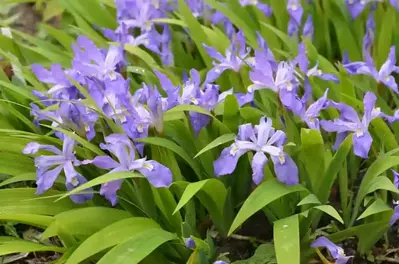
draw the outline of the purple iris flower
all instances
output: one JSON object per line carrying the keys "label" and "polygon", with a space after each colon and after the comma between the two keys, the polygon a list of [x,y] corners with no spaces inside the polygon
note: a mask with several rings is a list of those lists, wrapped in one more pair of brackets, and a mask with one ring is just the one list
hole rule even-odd
{"label": "purple iris flower", "polygon": [[347,263],[350,258],[352,258],[352,256],[345,256],[345,253],[343,249],[335,244],[325,237],[321,237],[317,238],[311,245],[311,247],[315,248],[320,247],[325,247],[330,253],[332,257],[336,260],[335,264],[343,264]]}
{"label": "purple iris flower", "polygon": [[393,174],[394,178],[394,183],[395,187],[399,189],[399,173],[394,170],[391,170]]}
{"label": "purple iris flower", "polygon": [[[83,184],[88,181],[84,177],[77,172],[74,167],[80,165],[80,163],[75,156],[73,151],[76,143],[73,139],[67,136],[64,136],[63,147],[62,151],[51,145],[44,145],[34,142],[28,143],[26,147],[23,149],[23,153],[29,155],[37,153],[39,150],[43,150],[54,153],[56,155],[42,156],[35,157],[35,165],[37,169],[37,194],[41,194],[51,188],[62,170],[64,171],[66,179],[66,186],[68,190],[70,190]],[[71,199],[76,203],[82,203],[92,198],[94,194],[80,194],[71,196]],[[85,191],[93,190],[90,188]]]}
{"label": "purple iris flower", "polygon": [[390,0],[390,4],[396,9],[399,11],[399,2],[396,0]]}
{"label": "purple iris flower", "polygon": [[210,70],[207,74],[206,78],[205,83],[210,83],[216,80],[225,70],[230,69],[237,73],[244,64],[246,58],[250,52],[250,48],[246,46],[245,41],[244,34],[240,30],[233,39],[232,44],[225,52],[225,57],[214,48],[203,44],[209,56],[218,61],[220,63],[213,62],[214,68]]}
{"label": "purple iris flower", "polygon": [[288,24],[287,32],[290,37],[294,37],[296,38],[298,37],[299,27],[300,25],[296,23],[295,19],[292,17],[291,16],[289,21]]}
{"label": "purple iris flower", "polygon": [[213,264],[229,264],[227,262],[220,260],[213,262]]}
{"label": "purple iris flower", "polygon": [[396,205],[394,209],[394,212],[390,220],[390,224],[391,226],[394,225],[399,218],[399,205]]}
{"label": "purple iris flower", "polygon": [[384,113],[381,113],[381,117],[385,118],[390,124],[399,120],[399,109],[395,111],[393,116],[390,116]]}
{"label": "purple iris flower", "polygon": [[366,24],[365,30],[366,32],[363,39],[363,49],[365,53],[366,51],[370,52],[370,48],[372,45],[374,41],[375,37],[375,33],[376,27],[374,17],[374,12],[372,11],[370,11]]}
{"label": "purple iris flower", "polygon": [[309,14],[307,19],[304,25],[302,35],[307,38],[311,40],[313,40],[314,30],[312,15]]}
{"label": "purple iris flower", "polygon": [[[101,148],[110,152],[117,158],[117,161],[109,156],[98,156],[91,160],[82,161],[82,164],[93,164],[102,169],[112,170],[109,173],[125,171],[138,171],[155,187],[166,187],[171,184],[173,179],[171,171],[163,165],[153,160],[148,160],[145,158],[135,160],[135,150],[132,143],[128,137],[122,134],[112,134],[104,138],[106,144],[100,144]],[[120,188],[123,180],[117,180],[102,184],[100,194],[104,196],[114,205],[117,203],[117,197],[116,193]]]}
{"label": "purple iris flower", "polygon": [[378,72],[375,66],[373,60],[369,52],[365,50],[365,62],[352,62],[342,65],[348,72],[348,73],[353,75],[362,74],[368,75],[372,77],[379,83],[381,82],[391,89],[396,93],[399,93],[398,86],[392,74],[394,72],[399,73],[399,68],[395,66],[396,62],[396,50],[394,45],[390,49],[389,55],[386,61],[381,67]]}
{"label": "purple iris flower", "polygon": [[107,78],[114,80],[117,78],[118,73],[116,72],[117,68],[117,65],[124,62],[123,51],[123,47],[110,46],[108,50],[105,55],[101,49],[97,48],[93,41],[83,36],[79,36],[77,40],[77,46],[75,43],[73,46],[75,57],[72,62],[73,67],[79,72],[87,76],[94,77],[100,80],[103,80]]}
{"label": "purple iris flower", "polygon": [[307,110],[303,112],[300,116],[303,121],[307,124],[310,129],[313,129],[320,130],[320,122],[318,118],[320,114],[321,111],[325,109],[329,106],[329,101],[327,97],[328,92],[327,88],[323,96],[309,106]]}
{"label": "purple iris flower", "polygon": [[248,103],[251,103],[253,100],[254,95],[253,91],[252,93],[249,92],[245,94],[243,93],[235,93],[233,92],[233,88],[221,93],[220,94],[218,98],[218,103],[224,102],[225,98],[229,95],[233,95],[235,96],[240,107]]}
{"label": "purple iris flower", "polygon": [[368,3],[372,1],[373,0],[345,0],[346,4],[353,19],[357,18],[362,12],[365,8]]}
{"label": "purple iris flower", "polygon": [[289,14],[289,15],[294,21],[297,25],[301,25],[301,22],[303,13],[303,9],[301,5],[299,0],[288,0],[287,3],[287,10]]}
{"label": "purple iris flower", "polygon": [[202,18],[206,21],[208,21],[211,15],[211,7],[203,0],[185,0],[186,3],[192,12],[194,17],[198,18]]}
{"label": "purple iris flower", "polygon": [[270,17],[273,13],[273,11],[272,7],[257,0],[241,0],[239,1],[241,5],[241,6],[246,7],[244,6],[253,5],[257,7],[264,13],[266,17]]}
{"label": "purple iris flower", "polygon": [[[33,72],[40,81],[44,83],[53,85],[47,92],[51,97],[55,99],[68,100],[76,99],[79,93],[75,86],[68,80],[68,77],[76,80],[80,79],[76,71],[74,70],[63,70],[60,64],[53,64],[50,71],[46,69],[42,66],[34,63],[31,67]],[[46,99],[44,95],[40,99]]]}
{"label": "purple iris flower", "polygon": [[296,165],[289,155],[283,151],[283,146],[286,140],[286,137],[284,132],[280,130],[276,130],[272,127],[272,123],[271,119],[262,117],[260,120],[260,124],[254,127],[250,124],[244,124],[239,126],[239,131],[235,141],[232,145],[223,150],[220,157],[214,162],[214,171],[216,176],[219,177],[223,175],[230,174],[235,170],[238,161],[240,157],[249,151],[257,151],[252,160],[253,182],[258,185],[262,182],[264,175],[263,171],[265,165],[268,160],[265,153],[269,154],[274,164],[274,168],[277,178],[279,181],[288,185],[293,185],[298,184],[298,169]]}
{"label": "purple iris flower", "polygon": [[154,1],[148,0],[142,1],[135,1],[136,3],[127,6],[128,11],[126,17],[119,19],[119,22],[126,24],[128,28],[138,28],[143,32],[150,31],[154,25],[151,21],[154,19],[161,18],[166,16],[165,12],[163,12],[159,6],[153,5]]}
{"label": "purple iris flower", "polygon": [[324,73],[319,69],[318,68],[318,61],[313,68],[309,69],[308,70],[309,65],[309,61],[307,56],[306,53],[305,43],[303,41],[298,47],[298,54],[296,58],[295,59],[295,63],[297,63],[301,71],[309,77],[314,76],[327,81],[332,81],[336,83],[339,83],[339,79],[334,75],[332,74]]}
{"label": "purple iris flower", "polygon": [[191,249],[195,248],[196,244],[194,240],[191,238],[187,238],[185,241],[185,245],[186,247]]}
{"label": "purple iris flower", "polygon": [[353,132],[354,155],[367,159],[368,155],[373,139],[368,131],[368,127],[371,121],[381,115],[381,111],[380,108],[375,108],[376,96],[371,92],[367,92],[364,97],[363,101],[364,105],[364,114],[361,122],[355,110],[351,107],[343,103],[336,103],[331,100],[330,105],[340,111],[340,117],[332,121],[328,120],[322,120],[321,123],[322,128],[328,132],[336,132],[338,133],[335,145],[336,148],[341,144],[349,132]]}

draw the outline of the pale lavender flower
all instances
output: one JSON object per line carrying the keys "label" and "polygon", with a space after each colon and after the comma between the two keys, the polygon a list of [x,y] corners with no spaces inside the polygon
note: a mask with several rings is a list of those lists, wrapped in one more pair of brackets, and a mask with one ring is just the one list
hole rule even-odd
{"label": "pale lavender flower", "polygon": [[[74,151],[73,152],[76,143],[73,139],[67,136],[64,136],[63,146],[62,151],[51,145],[44,145],[34,142],[29,143],[23,150],[23,153],[29,155],[37,153],[39,150],[43,150],[54,153],[56,155],[39,156],[35,158],[35,165],[37,169],[37,194],[41,194],[51,188],[62,171],[64,171],[66,179],[66,186],[68,190],[72,189],[86,182],[86,179],[75,170],[74,166],[80,165],[80,163],[75,156]],[[92,199],[93,195],[91,194],[80,194],[70,198],[77,203],[81,203],[87,200]],[[87,189],[88,191],[93,189]]]}
{"label": "pale lavender flower", "polygon": [[391,0],[389,1],[392,6],[399,11],[399,1],[395,0]]}
{"label": "pale lavender flower", "polygon": [[375,37],[375,33],[376,27],[374,19],[374,13],[372,10],[369,14],[366,24],[365,30],[366,32],[363,39],[363,48],[364,52],[368,51],[369,53],[370,48],[373,44]]}
{"label": "pale lavender flower", "polygon": [[295,19],[292,17],[291,16],[289,21],[288,24],[287,32],[290,37],[294,37],[296,38],[298,37],[299,27],[300,25],[296,23]]}
{"label": "pale lavender flower", "polygon": [[118,64],[124,62],[123,51],[123,47],[110,46],[110,47],[106,53],[97,48],[93,41],[83,36],[79,36],[77,40],[77,45],[74,44],[73,47],[75,57],[72,62],[73,68],[86,76],[95,77],[100,80],[103,80],[107,78],[114,80],[118,77],[119,73],[116,72]]}
{"label": "pale lavender flower", "polygon": [[391,226],[394,225],[399,218],[399,205],[396,205],[394,209],[394,212],[392,216],[391,215],[390,224]]}
{"label": "pale lavender flower", "polygon": [[227,262],[220,260],[213,262],[213,264],[229,264]]}
{"label": "pale lavender flower", "polygon": [[186,247],[191,249],[195,248],[196,244],[194,240],[192,238],[188,238],[186,239],[185,240],[185,245]]}
{"label": "pale lavender flower", "polygon": [[246,6],[251,5],[255,6],[261,10],[265,15],[266,17],[270,17],[272,15],[273,11],[273,9],[268,5],[257,0],[241,0],[239,1],[242,7]]}
{"label": "pale lavender flower", "polygon": [[399,73],[399,67],[395,66],[396,62],[396,51],[395,46],[392,46],[387,59],[381,67],[378,72],[375,66],[373,60],[369,52],[365,50],[365,62],[352,62],[342,65],[347,70],[349,74],[355,75],[360,74],[368,75],[372,77],[379,83],[381,82],[391,89],[396,93],[399,93],[398,86],[392,74],[394,72]]}
{"label": "pale lavender flower", "polygon": [[307,38],[311,40],[313,40],[314,30],[312,15],[309,14],[307,19],[304,25],[302,35]]}
{"label": "pale lavender flower", "polygon": [[236,72],[238,72],[244,64],[244,62],[250,51],[250,48],[246,46],[244,36],[241,30],[233,38],[232,45],[227,49],[225,53],[225,57],[214,48],[203,44],[209,56],[220,63],[213,62],[214,68],[210,70],[207,74],[206,78],[205,83],[210,83],[216,80],[225,70],[230,69]]}
{"label": "pale lavender flower", "polygon": [[394,170],[391,170],[393,174],[394,179],[394,183],[395,187],[399,189],[399,173]]}
{"label": "pale lavender flower", "polygon": [[353,143],[355,155],[367,159],[368,155],[373,139],[368,131],[368,127],[371,121],[381,115],[381,111],[379,108],[375,108],[376,96],[371,92],[367,92],[364,97],[363,101],[364,105],[364,114],[361,122],[355,110],[351,107],[343,103],[336,103],[331,100],[330,105],[340,111],[340,117],[332,121],[328,120],[322,120],[321,123],[322,128],[328,132],[338,132],[335,147],[339,146],[349,132],[353,132]]}
{"label": "pale lavender flower", "polygon": [[346,256],[344,250],[340,247],[335,244],[325,237],[321,237],[317,238],[311,245],[312,248],[325,247],[329,251],[332,257],[336,260],[335,264],[343,264],[347,263],[349,259],[353,257],[354,256]]}
{"label": "pale lavender flower", "polygon": [[250,103],[253,101],[254,93],[255,92],[250,93],[250,92],[243,94],[245,93],[234,93],[233,88],[219,94],[218,100],[217,103],[219,103],[224,102],[224,101],[228,95],[233,95],[235,96],[240,107],[246,104],[246,103]]}
{"label": "pale lavender flower", "polygon": [[296,165],[289,155],[283,151],[283,146],[286,140],[286,137],[284,132],[280,130],[276,130],[272,127],[272,123],[271,119],[262,117],[259,124],[254,127],[250,124],[244,124],[239,127],[239,131],[235,141],[232,145],[223,150],[220,157],[214,162],[214,171],[216,176],[219,177],[223,175],[231,174],[235,169],[238,161],[240,157],[249,151],[255,151],[256,153],[253,158],[252,163],[252,173],[253,182],[258,185],[262,182],[264,175],[263,170],[265,165],[268,160],[265,153],[269,154],[274,164],[274,168],[277,178],[279,181],[288,185],[294,185],[299,182],[298,175],[298,169]]}
{"label": "pale lavender flower", "polygon": [[367,4],[374,0],[345,0],[347,7],[353,19],[357,18],[362,12],[365,8]]}
{"label": "pale lavender flower", "polygon": [[[128,137],[122,134],[112,134],[104,138],[106,144],[100,144],[101,148],[110,152],[117,158],[117,161],[109,156],[98,156],[91,160],[82,161],[82,164],[93,164],[102,169],[110,170],[110,173],[125,171],[138,171],[155,187],[166,187],[171,184],[173,179],[171,171],[163,165],[153,160],[148,160],[145,158],[135,160],[135,151],[132,143]],[[104,196],[114,205],[117,203],[117,198],[116,193],[120,188],[123,180],[115,180],[101,185],[100,194]]]}
{"label": "pale lavender flower", "polygon": [[294,21],[297,25],[301,25],[301,22],[303,13],[303,9],[299,0],[288,0],[287,3],[287,10],[290,16]]}
{"label": "pale lavender flower", "polygon": [[300,117],[307,124],[310,129],[314,129],[319,130],[320,128],[320,122],[318,118],[320,114],[321,111],[325,109],[329,106],[329,101],[327,97],[328,91],[330,89],[326,89],[326,90],[323,96],[319,98],[319,99],[309,106],[307,110],[302,113]]}

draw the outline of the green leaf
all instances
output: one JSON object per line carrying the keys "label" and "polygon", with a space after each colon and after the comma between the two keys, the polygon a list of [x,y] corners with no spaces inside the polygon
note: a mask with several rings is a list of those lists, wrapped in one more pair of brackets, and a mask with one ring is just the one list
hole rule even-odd
{"label": "green leaf", "polygon": [[190,9],[184,1],[185,0],[178,0],[179,9],[178,9],[189,30],[189,33],[191,37],[195,43],[200,54],[204,61],[207,66],[208,67],[212,67],[212,63],[210,58],[206,52],[202,44],[204,43],[209,45],[210,44],[206,34],[205,33],[202,28],[200,23],[198,21],[193,15],[191,10]]}
{"label": "green leaf", "polygon": [[51,224],[45,231],[42,235],[42,239],[46,239],[57,235],[60,227],[65,231],[75,236],[87,236],[91,235],[112,224],[113,223],[126,218],[132,217],[132,215],[128,212],[112,208],[100,207],[86,207],[88,208],[83,208],[67,211],[59,214],[54,217],[54,220]]}
{"label": "green leaf", "polygon": [[294,39],[289,37],[287,34],[271,25],[261,22],[261,25],[264,29],[266,31],[277,36],[285,45],[288,49],[290,51],[296,53],[297,48],[297,44],[295,40]]}
{"label": "green leaf", "polygon": [[194,158],[196,158],[202,154],[216,147],[226,143],[234,140],[236,136],[235,134],[231,133],[229,134],[225,134],[217,138],[210,143],[205,147],[198,152]]}
{"label": "green leaf", "polygon": [[233,262],[233,264],[277,264],[277,262],[275,254],[275,249],[273,245],[271,244],[263,244],[259,245],[255,252],[253,256],[245,260],[241,260]]}
{"label": "green leaf", "polygon": [[157,223],[150,219],[137,217],[138,218],[130,218],[121,220],[110,225],[99,231],[83,241],[81,245],[75,250],[65,264],[77,264],[94,255],[102,251],[131,239],[140,234],[144,234],[144,232],[148,232],[154,229],[160,229],[160,227]]}
{"label": "green leaf", "polygon": [[381,212],[392,211],[392,207],[391,209],[382,199],[378,198],[355,220],[360,220],[369,216],[381,213]]}
{"label": "green leaf", "polygon": [[174,213],[178,212],[184,205],[186,205],[196,194],[199,199],[201,203],[205,206],[212,216],[215,223],[221,230],[225,232],[225,228],[224,207],[227,194],[227,191],[224,185],[220,180],[214,179],[208,179],[198,182],[189,184],[184,191],[180,200],[174,212]]}
{"label": "green leaf", "polygon": [[50,0],[52,1],[47,1],[46,6],[42,14],[43,16],[43,21],[47,21],[56,16],[60,15],[64,12],[65,8],[62,6],[58,4],[57,0]]}
{"label": "green leaf", "polygon": [[396,10],[392,8],[387,8],[384,14],[383,15],[383,19],[381,19],[381,24],[377,31],[378,35],[377,42],[377,49],[376,56],[377,54],[376,66],[379,67],[384,63],[388,56],[389,50],[392,44],[392,40],[393,32],[395,26],[396,14]]}
{"label": "green leaf", "polygon": [[300,247],[299,226],[299,222],[298,215],[295,215],[273,222],[273,231],[277,262],[281,263],[300,264]]}
{"label": "green leaf", "polygon": [[158,65],[156,61],[154,60],[152,56],[142,49],[136,46],[134,46],[130,44],[125,44],[124,47],[125,50],[130,53],[138,57],[139,58],[150,67],[158,67]]}
{"label": "green leaf", "polygon": [[344,222],[342,218],[336,210],[335,208],[330,205],[321,205],[313,207],[307,211],[300,213],[306,217],[308,216],[309,211],[315,209],[323,212],[331,216],[337,220],[341,223],[344,224]]}
{"label": "green leaf", "polygon": [[149,137],[145,138],[140,138],[135,140],[135,141],[144,143],[163,147],[168,149],[172,151],[186,161],[194,171],[201,180],[203,177],[200,167],[197,162],[193,160],[193,158],[189,156],[185,150],[174,142],[164,138],[156,137]]}
{"label": "green leaf", "polygon": [[110,263],[117,264],[134,264],[138,263],[142,260],[158,247],[166,242],[178,238],[173,234],[168,232],[160,229],[153,229],[144,233],[144,232],[122,243],[115,247],[106,254],[100,260],[97,264],[106,264]]}
{"label": "green leaf", "polygon": [[324,144],[322,136],[318,130],[308,129],[301,129],[301,143],[302,141],[301,150],[301,159],[308,173],[308,180],[310,181],[313,191],[318,189],[317,183],[320,176],[324,174],[324,163],[325,165],[324,156]]}
{"label": "green leaf", "polygon": [[307,196],[298,203],[297,206],[299,206],[311,204],[320,204],[320,202],[317,197],[317,196],[313,194],[310,194]]}
{"label": "green leaf", "polygon": [[13,242],[8,242],[0,245],[0,256],[2,256],[10,254],[20,253],[37,252],[45,251],[52,252],[64,252],[65,250],[66,249],[60,247],[43,245],[38,243],[26,241],[11,241]]}
{"label": "green leaf", "polygon": [[71,51],[72,51],[72,43],[74,42],[74,38],[73,38],[69,35],[63,31],[48,25],[44,24],[40,25],[44,28],[47,33],[58,41],[66,50]]}
{"label": "green leaf", "polygon": [[238,104],[236,96],[232,95],[228,95],[225,100],[224,107],[223,119],[223,123],[232,131],[237,131],[238,127],[240,123],[240,119],[239,104]]}
{"label": "green leaf", "polygon": [[9,213],[3,214],[4,213],[0,214],[0,220],[26,224],[42,228],[44,228],[51,224],[51,223],[54,219],[53,217],[49,216],[33,214],[27,214]]}
{"label": "green leaf", "polygon": [[80,207],[69,200],[64,200],[59,202],[55,202],[56,197],[60,195],[61,192],[50,190],[45,193],[46,194],[40,195],[35,194],[36,189],[32,188],[14,188],[12,189],[4,189],[0,190],[0,214],[32,214],[55,215],[62,212],[75,208]]}
{"label": "green leaf", "polygon": [[228,234],[230,235],[243,223],[251,216],[264,207],[274,201],[288,194],[298,192],[309,192],[301,185],[287,186],[279,182],[275,179],[271,179],[264,182],[257,187],[251,194],[244,203],[233,222],[231,226]]}
{"label": "green leaf", "polygon": [[88,188],[102,184],[108,182],[116,180],[131,178],[140,178],[144,177],[141,174],[133,172],[128,171],[124,171],[122,172],[107,173],[103,175],[102,175],[91,180],[83,184],[72,190],[60,197],[57,201],[65,198],[71,195],[76,194],[85,190]]}
{"label": "green leaf", "polygon": [[329,166],[322,179],[320,183],[315,185],[319,187],[317,194],[319,200],[323,203],[327,202],[329,195],[330,197],[331,188],[335,180],[338,173],[342,167],[351,148],[352,144],[352,135],[350,134],[341,144],[334,156]]}

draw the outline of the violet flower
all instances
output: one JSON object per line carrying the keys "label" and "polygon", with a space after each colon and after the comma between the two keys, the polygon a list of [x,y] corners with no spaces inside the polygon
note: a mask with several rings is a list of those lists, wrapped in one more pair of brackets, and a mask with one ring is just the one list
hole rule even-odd
{"label": "violet flower", "polygon": [[123,47],[110,46],[108,50],[105,55],[99,48],[97,48],[93,41],[83,36],[79,36],[77,40],[77,45],[74,44],[73,47],[75,57],[72,62],[73,67],[78,71],[86,76],[95,77],[100,80],[103,80],[107,78],[114,80],[117,78],[118,73],[116,72],[118,64],[124,62],[123,53]]}
{"label": "violet flower", "polygon": [[[76,143],[73,139],[67,136],[64,136],[63,146],[62,151],[51,145],[44,145],[34,142],[29,143],[23,150],[23,153],[29,155],[37,153],[39,150],[43,150],[54,153],[55,155],[41,156],[35,157],[35,165],[37,169],[37,194],[41,194],[50,189],[61,172],[64,171],[66,179],[66,186],[68,190],[70,190],[83,184],[88,181],[84,177],[77,172],[74,167],[80,165],[80,163],[75,156],[73,151]],[[79,194],[71,196],[71,199],[76,203],[82,203],[92,198],[94,194]],[[92,190],[91,188],[86,190]]]}
{"label": "violet flower", "polygon": [[357,18],[362,12],[365,8],[367,4],[374,0],[345,0],[347,7],[353,19]]}
{"label": "violet flower", "polygon": [[301,25],[301,22],[303,13],[303,9],[301,5],[299,0],[288,0],[287,3],[287,10],[289,14],[289,15],[297,25]]}
{"label": "violet flower", "polygon": [[296,165],[289,155],[283,151],[283,146],[286,140],[286,137],[284,132],[280,130],[275,131],[272,125],[271,119],[262,117],[260,120],[260,124],[254,127],[250,124],[244,124],[239,126],[239,131],[235,141],[232,145],[223,150],[220,157],[214,162],[214,171],[216,176],[219,177],[223,175],[230,174],[235,170],[238,161],[240,157],[249,151],[256,151],[252,161],[252,177],[255,184],[260,184],[264,177],[263,169],[268,159],[265,154],[265,153],[269,154],[274,164],[274,168],[277,178],[279,181],[288,185],[293,185],[298,184],[298,169]]}
{"label": "violet flower", "polygon": [[244,36],[241,30],[235,36],[231,46],[227,49],[225,53],[225,57],[214,48],[203,44],[208,55],[220,63],[213,62],[214,68],[210,70],[207,74],[206,78],[205,83],[210,83],[216,80],[225,70],[230,69],[238,73],[240,69],[244,64],[244,62],[250,51],[250,48],[246,46]]}
{"label": "violet flower", "polygon": [[213,264],[229,264],[227,262],[220,260],[213,262]]}
{"label": "violet flower", "polygon": [[[117,158],[117,161],[109,156],[98,156],[91,160],[82,161],[82,164],[93,164],[102,169],[112,170],[109,173],[125,171],[138,171],[156,188],[169,186],[172,182],[173,179],[171,171],[163,165],[153,160],[148,160],[145,158],[135,160],[135,151],[132,143],[128,137],[122,134],[112,134],[104,138],[106,144],[100,144],[101,148],[110,152]],[[114,205],[117,203],[117,198],[116,193],[120,188],[123,180],[115,180],[101,185],[100,194],[104,196]]]}
{"label": "violet flower", "polygon": [[[42,66],[34,63],[31,67],[38,80],[44,83],[53,85],[47,92],[53,99],[57,99],[66,100],[76,99],[78,95],[78,91],[74,85],[69,81],[67,77],[74,79],[78,79],[78,74],[73,70],[68,70],[64,71],[61,66],[62,65],[56,64],[52,64],[50,72]],[[43,96],[40,100],[41,99],[45,99]]]}
{"label": "violet flower", "polygon": [[395,187],[399,189],[399,173],[392,169],[391,171],[392,171],[394,179],[394,183]]}
{"label": "violet flower", "polygon": [[298,54],[296,58],[295,57],[295,61],[299,66],[300,70],[308,77],[314,76],[327,81],[332,81],[336,83],[339,83],[339,79],[334,75],[332,74],[324,73],[319,69],[318,68],[318,61],[313,68],[309,69],[308,70],[309,61],[307,56],[306,55],[306,51],[305,44],[303,41],[298,47]]}
{"label": "violet flower", "polygon": [[369,52],[365,50],[365,62],[352,62],[342,65],[348,72],[348,73],[353,75],[362,74],[368,75],[374,78],[378,83],[382,83],[391,89],[396,93],[399,93],[398,86],[392,74],[394,72],[399,73],[399,68],[395,66],[396,62],[396,50],[394,45],[390,49],[389,55],[386,61],[381,67],[379,71],[375,68],[373,60]]}
{"label": "violet flower", "polygon": [[392,216],[391,215],[390,224],[391,226],[395,224],[398,219],[399,221],[399,205],[396,205],[394,209],[394,212]]}
{"label": "violet flower", "polygon": [[321,111],[325,109],[329,106],[329,101],[327,97],[328,91],[330,89],[326,89],[326,90],[323,96],[309,106],[307,110],[303,112],[300,116],[303,121],[306,122],[307,126],[311,129],[321,130],[320,129],[320,122],[318,118],[320,114],[320,110]]}
{"label": "violet flower", "polygon": [[376,96],[371,92],[367,92],[364,97],[363,101],[364,105],[364,114],[361,122],[355,110],[351,107],[343,103],[336,103],[331,101],[330,105],[340,111],[340,117],[332,121],[328,120],[322,120],[321,123],[322,128],[328,132],[337,132],[337,138],[334,147],[338,147],[346,137],[349,132],[353,132],[353,143],[355,155],[367,159],[368,155],[373,139],[368,131],[368,127],[371,121],[381,115],[381,112],[379,108],[375,108]]}
{"label": "violet flower", "polygon": [[343,249],[335,244],[325,237],[321,237],[317,238],[311,245],[311,247],[315,248],[320,247],[325,247],[330,253],[332,257],[336,260],[335,264],[343,264],[347,263],[349,259],[353,257],[354,256],[345,256],[345,253]]}
{"label": "violet flower", "polygon": [[307,19],[304,25],[302,35],[307,38],[311,40],[313,40],[314,30],[312,15],[309,14]]}
{"label": "violet flower", "polygon": [[253,100],[254,95],[253,91],[251,94],[250,92],[243,94],[245,93],[234,93],[233,88],[219,94],[217,103],[219,103],[224,102],[224,101],[228,95],[233,95],[236,97],[238,104],[240,107],[248,103],[251,103]]}
{"label": "violet flower", "polygon": [[399,11],[399,2],[396,0],[391,0],[389,1],[390,3],[395,9]]}
{"label": "violet flower", "polygon": [[263,12],[266,17],[270,17],[273,13],[273,11],[272,7],[266,4],[261,2],[258,0],[241,0],[239,1],[241,5],[241,6],[245,7],[246,6],[252,5],[257,7],[258,8]]}
{"label": "violet flower", "polygon": [[185,246],[190,249],[194,249],[196,245],[195,241],[191,238],[187,238],[186,240],[185,238]]}
{"label": "violet flower", "polygon": [[376,24],[375,26],[374,16],[373,18],[374,12],[372,11],[371,10],[367,19],[365,30],[366,32],[363,39],[363,52],[370,52],[370,48],[373,44],[375,38]]}
{"label": "violet flower", "polygon": [[300,25],[296,23],[295,19],[292,17],[290,17],[288,24],[287,32],[290,37],[294,37],[296,38],[298,37],[299,27]]}

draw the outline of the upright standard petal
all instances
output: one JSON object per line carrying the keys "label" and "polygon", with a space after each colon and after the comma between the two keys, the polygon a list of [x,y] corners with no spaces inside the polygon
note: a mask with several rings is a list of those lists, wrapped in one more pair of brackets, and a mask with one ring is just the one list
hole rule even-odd
{"label": "upright standard petal", "polygon": [[37,169],[37,179],[36,183],[37,185],[37,189],[36,194],[41,194],[43,193],[52,187],[55,181],[61,172],[63,168],[64,167],[60,165],[50,170],[44,170],[40,168]]}
{"label": "upright standard petal", "polygon": [[390,223],[391,226],[394,225],[399,218],[399,205],[398,205],[396,206],[395,206],[393,215],[391,216]]}
{"label": "upright standard petal", "polygon": [[399,189],[399,173],[394,170],[391,170],[393,174],[394,178],[394,185],[397,186],[395,187]]}
{"label": "upright standard petal", "polygon": [[263,152],[256,152],[256,153],[253,157],[251,166],[253,171],[252,176],[253,182],[257,185],[259,185],[262,181],[264,177],[264,167],[267,162],[268,159],[267,158]]}

